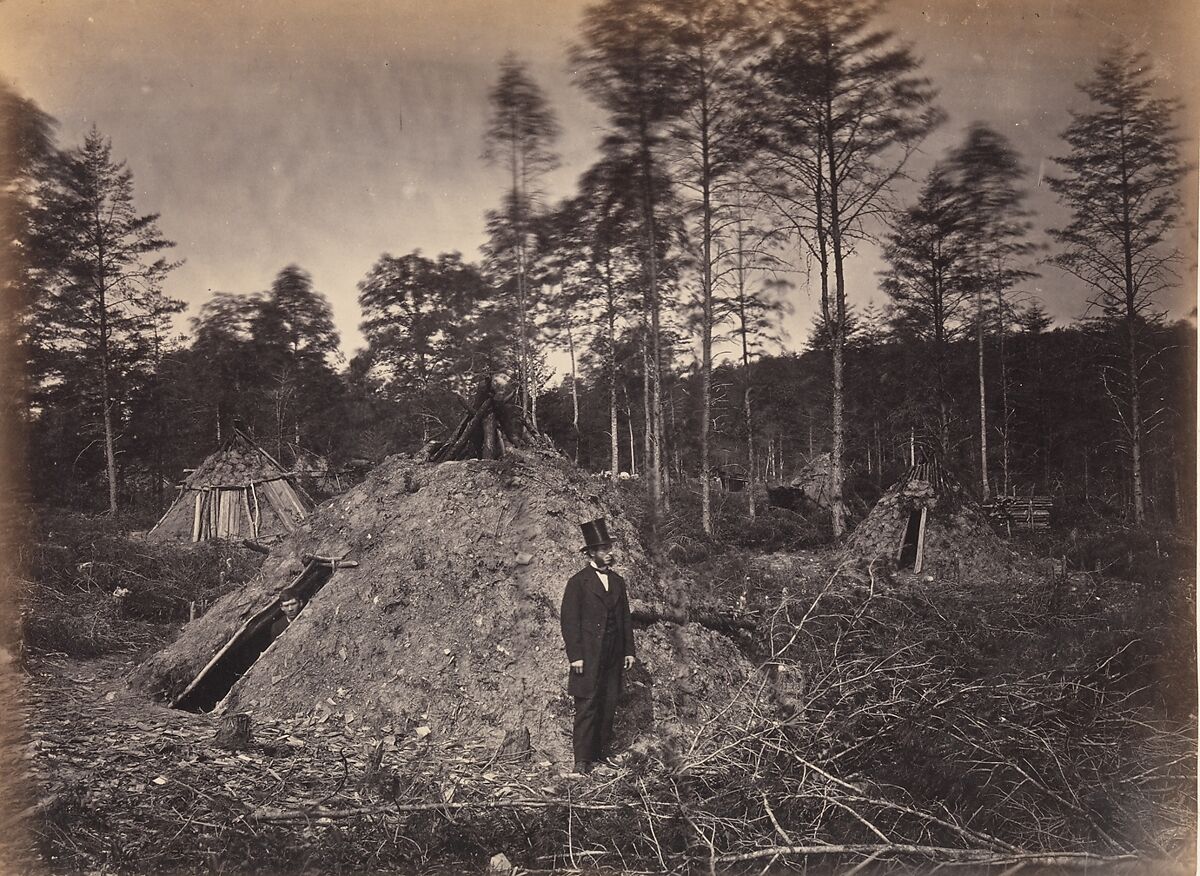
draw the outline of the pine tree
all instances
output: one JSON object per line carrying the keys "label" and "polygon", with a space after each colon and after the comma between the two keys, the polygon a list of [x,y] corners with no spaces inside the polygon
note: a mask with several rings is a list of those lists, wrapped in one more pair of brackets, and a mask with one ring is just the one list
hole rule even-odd
{"label": "pine tree", "polygon": [[30,380],[37,381],[38,339],[30,320],[44,286],[45,273],[52,262],[51,237],[39,204],[45,188],[56,184],[61,167],[60,156],[54,141],[54,120],[31,101],[19,95],[0,79],[0,356],[4,357],[8,378],[3,383],[3,420],[14,425],[24,419],[31,392]]}
{"label": "pine tree", "polygon": [[975,323],[979,409],[980,480],[983,499],[990,498],[985,353],[987,313],[991,307],[997,320],[1001,377],[1002,413],[1001,417],[1003,489],[1008,490],[1009,446],[1008,438],[1010,419],[1005,342],[1012,309],[1005,295],[1017,283],[1034,275],[1018,263],[1034,249],[1024,237],[1030,228],[1022,202],[1026,195],[1019,183],[1025,172],[1018,156],[1005,137],[982,123],[970,125],[964,144],[952,152],[950,160],[964,208],[964,228],[973,262],[971,284],[976,302]]}
{"label": "pine tree", "polygon": [[132,175],[123,162],[113,161],[110,142],[93,127],[81,147],[68,153],[61,186],[46,195],[47,228],[53,229],[57,258],[49,290],[37,317],[51,353],[53,376],[65,393],[99,392],[92,407],[102,424],[109,511],[116,514],[118,507],[116,451],[119,411],[125,379],[146,351],[142,342],[163,313],[181,310],[184,304],[166,297],[161,290],[162,282],[176,265],[158,254],[174,245],[158,231],[158,214],[138,214],[134,208]]}
{"label": "pine tree", "polygon": [[320,415],[332,402],[330,394],[336,392],[337,381],[329,360],[338,355],[339,336],[333,324],[331,308],[326,297],[314,288],[311,275],[293,263],[280,270],[267,294],[261,297],[250,325],[250,333],[260,365],[271,382],[270,394],[273,404],[277,458],[283,459],[288,436],[295,452],[311,443],[301,423]]}
{"label": "pine tree", "polygon": [[1147,57],[1122,44],[1109,51],[1097,65],[1093,78],[1079,87],[1092,103],[1087,111],[1072,112],[1072,121],[1063,135],[1071,152],[1055,159],[1064,172],[1048,182],[1071,212],[1070,223],[1051,232],[1062,248],[1053,262],[1088,285],[1093,293],[1089,303],[1103,318],[1119,326],[1124,337],[1123,364],[1102,369],[1105,388],[1114,403],[1129,454],[1132,513],[1137,525],[1145,521],[1145,487],[1143,481],[1144,412],[1142,408],[1143,370],[1148,352],[1143,340],[1147,325],[1157,318],[1153,299],[1177,278],[1175,267],[1182,256],[1170,241],[1179,217],[1180,183],[1187,172],[1178,154],[1176,118],[1181,106],[1177,100],[1155,96],[1157,82]]}
{"label": "pine tree", "polygon": [[513,294],[517,321],[519,394],[523,411],[529,411],[536,403],[531,377],[534,326],[531,317],[535,304],[530,286],[531,251],[530,244],[537,216],[541,179],[559,163],[552,146],[559,134],[558,123],[541,89],[529,75],[526,65],[510,53],[501,62],[499,79],[489,95],[491,114],[485,137],[484,159],[491,164],[503,165],[510,178],[502,209],[489,214],[490,241],[487,247],[492,274],[504,274]]}
{"label": "pine tree", "polygon": [[878,0],[778,0],[769,10],[777,36],[760,68],[765,93],[763,144],[779,184],[772,188],[777,203],[787,203],[787,217],[820,270],[820,302],[823,323],[829,333],[831,370],[831,499],[834,535],[844,534],[846,510],[842,495],[845,446],[845,392],[844,361],[848,330],[846,261],[884,204],[885,195],[914,150],[941,116],[931,105],[934,93],[927,80],[918,74],[919,63],[908,48],[897,44],[890,33],[876,29],[875,23],[882,5]]}
{"label": "pine tree", "polygon": [[583,87],[610,115],[610,130],[601,150],[611,163],[628,159],[634,168],[640,215],[644,301],[644,351],[647,419],[646,436],[649,452],[644,464],[650,498],[651,526],[655,527],[664,502],[664,440],[662,372],[664,358],[662,285],[663,205],[669,195],[663,174],[661,150],[666,127],[680,112],[679,87],[670,58],[670,50],[657,0],[605,0],[588,7],[584,15],[582,45],[572,50],[572,63],[581,69]]}
{"label": "pine tree", "polygon": [[668,128],[668,155],[690,226],[694,258],[698,265],[697,321],[700,331],[700,388],[701,396],[699,434],[702,530],[711,535],[713,528],[711,504],[710,437],[713,412],[712,383],[714,334],[725,311],[718,300],[718,286],[722,285],[722,270],[736,241],[730,233],[737,221],[738,171],[751,147],[743,129],[740,105],[750,47],[744,6],[719,0],[669,0],[660,7],[671,53],[672,77],[678,84],[679,113]]}
{"label": "pine tree", "polygon": [[936,423],[940,451],[945,454],[950,450],[950,417],[951,401],[948,390],[948,353],[962,326],[964,304],[970,293],[967,280],[968,256],[965,228],[967,213],[958,188],[944,165],[938,165],[930,172],[915,204],[898,215],[886,240],[884,255],[889,264],[881,285],[891,300],[891,322],[900,337],[930,348],[937,410]]}

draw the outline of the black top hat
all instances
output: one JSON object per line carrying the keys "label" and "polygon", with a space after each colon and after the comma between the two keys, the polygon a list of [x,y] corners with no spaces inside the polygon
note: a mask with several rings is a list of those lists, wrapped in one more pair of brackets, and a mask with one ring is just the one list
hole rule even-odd
{"label": "black top hat", "polygon": [[597,518],[597,519],[579,524],[586,544],[580,551],[585,551],[596,548],[611,546],[612,542],[607,531],[605,518]]}

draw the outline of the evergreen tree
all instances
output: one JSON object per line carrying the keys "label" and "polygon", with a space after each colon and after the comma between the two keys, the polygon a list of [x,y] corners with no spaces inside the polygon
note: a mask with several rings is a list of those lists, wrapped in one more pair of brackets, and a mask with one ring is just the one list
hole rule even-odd
{"label": "evergreen tree", "polygon": [[1120,326],[1124,347],[1113,363],[1102,366],[1105,389],[1115,406],[1129,456],[1132,514],[1137,525],[1145,520],[1143,370],[1150,352],[1143,338],[1158,316],[1153,299],[1178,278],[1174,269],[1181,256],[1170,239],[1179,217],[1181,181],[1187,171],[1178,154],[1179,139],[1175,133],[1179,101],[1155,96],[1157,82],[1147,57],[1122,44],[1109,51],[1097,65],[1093,78],[1079,87],[1092,103],[1087,111],[1072,112],[1072,121],[1063,135],[1071,152],[1055,159],[1064,172],[1048,182],[1071,212],[1071,222],[1051,232],[1062,248],[1053,262],[1088,285],[1093,294],[1090,303],[1102,318]]}
{"label": "evergreen tree", "polygon": [[37,381],[38,361],[38,338],[31,317],[44,288],[46,271],[53,266],[52,240],[40,204],[46,188],[57,183],[61,168],[60,155],[54,143],[54,120],[32,101],[22,97],[0,79],[0,352],[5,360],[2,411],[4,421],[15,425],[24,419],[32,388],[29,381]]}
{"label": "evergreen tree", "polygon": [[311,276],[297,265],[288,265],[280,271],[267,294],[260,298],[249,328],[257,359],[269,386],[268,393],[274,415],[271,433],[275,436],[277,458],[284,459],[286,446],[290,443],[295,453],[311,444],[307,425],[325,420],[321,415],[332,403],[339,384],[328,359],[338,355],[338,338],[327,299],[313,287]]}
{"label": "evergreen tree", "polygon": [[1030,254],[1034,247],[1024,238],[1030,227],[1023,204],[1025,193],[1019,183],[1025,172],[1015,151],[1004,137],[985,125],[977,123],[970,126],[964,144],[952,152],[950,160],[964,208],[963,228],[973,264],[971,282],[976,304],[974,319],[975,325],[979,410],[979,466],[982,495],[985,500],[990,497],[985,354],[986,325],[990,306],[997,320],[1002,404],[1001,418],[1003,489],[1008,490],[1009,450],[1008,435],[1010,420],[1005,342],[1012,309],[1005,296],[1015,284],[1034,275],[1019,264],[1020,260]]}
{"label": "evergreen tree", "polygon": [[677,117],[680,107],[679,87],[661,14],[660,0],[603,0],[588,7],[584,13],[583,43],[572,51],[572,63],[581,70],[583,87],[609,113],[610,129],[601,150],[610,162],[629,160],[636,171],[633,179],[638,191],[644,307],[645,404],[648,411],[646,437],[650,457],[645,462],[653,528],[663,507],[664,443],[662,372],[664,358],[662,284],[662,208],[669,195],[663,175],[661,149],[666,126]]}
{"label": "evergreen tree", "polygon": [[177,264],[159,254],[174,245],[158,231],[158,214],[138,214],[134,207],[132,175],[123,163],[112,159],[110,142],[93,128],[80,148],[68,153],[61,185],[46,194],[47,229],[53,229],[55,265],[49,287],[36,317],[49,354],[47,380],[56,384],[61,396],[74,396],[102,426],[109,511],[119,510],[116,450],[126,378],[145,360],[147,347],[144,342],[165,313],[180,311],[184,305],[163,295],[160,284]]}
{"label": "evergreen tree", "polygon": [[668,127],[668,154],[689,225],[692,257],[697,266],[699,289],[694,297],[700,344],[699,464],[701,480],[701,519],[703,531],[712,534],[710,443],[712,404],[713,343],[720,317],[726,312],[718,300],[718,287],[736,237],[730,233],[738,218],[733,213],[738,204],[738,168],[745,161],[749,143],[742,130],[740,104],[750,44],[746,31],[747,17],[743,6],[721,0],[674,0],[662,4],[663,25],[671,49],[672,77],[678,84],[679,113]]}
{"label": "evergreen tree", "polygon": [[845,264],[873,218],[885,207],[884,197],[912,152],[941,117],[931,105],[934,93],[927,80],[918,75],[919,61],[889,33],[875,28],[882,4],[877,0],[778,0],[768,9],[777,34],[760,69],[766,92],[763,144],[780,183],[775,188],[778,203],[788,203],[788,219],[820,269],[820,299],[822,318],[830,339],[831,385],[831,494],[834,534],[840,536],[845,532],[845,509],[842,497],[845,444],[845,401],[844,358],[849,329]]}
{"label": "evergreen tree", "polygon": [[531,251],[530,243],[536,221],[542,176],[557,166],[558,160],[551,146],[559,134],[559,127],[541,89],[529,75],[526,66],[511,53],[501,61],[499,79],[489,95],[491,114],[485,137],[484,159],[490,163],[503,165],[509,176],[509,184],[501,210],[489,213],[489,272],[504,277],[503,287],[511,289],[517,325],[519,394],[523,411],[531,409],[536,397],[530,381],[534,350],[532,312],[536,306],[530,286]]}
{"label": "evergreen tree", "polygon": [[933,374],[932,396],[936,402],[935,431],[941,452],[946,455],[951,447],[950,424],[951,401],[948,391],[949,348],[962,328],[964,305],[970,293],[967,274],[968,269],[965,227],[967,212],[959,190],[944,165],[938,165],[930,172],[915,204],[898,215],[886,240],[884,255],[889,264],[881,285],[891,300],[891,323],[899,337],[929,350]]}

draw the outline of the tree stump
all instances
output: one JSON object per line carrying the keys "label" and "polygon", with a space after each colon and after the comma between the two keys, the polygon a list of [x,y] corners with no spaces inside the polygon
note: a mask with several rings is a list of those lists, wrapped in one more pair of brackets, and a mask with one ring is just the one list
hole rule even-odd
{"label": "tree stump", "polygon": [[225,717],[213,738],[213,743],[218,747],[233,751],[241,750],[250,746],[252,739],[251,720],[249,714],[240,713]]}
{"label": "tree stump", "polygon": [[519,763],[527,761],[532,753],[530,734],[527,727],[523,726],[517,729],[507,731],[504,739],[496,752],[496,760],[512,763]]}

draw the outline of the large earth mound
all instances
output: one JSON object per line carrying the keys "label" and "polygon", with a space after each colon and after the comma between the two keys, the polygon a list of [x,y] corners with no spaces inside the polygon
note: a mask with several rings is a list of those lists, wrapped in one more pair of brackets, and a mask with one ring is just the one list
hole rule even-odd
{"label": "large earth mound", "polygon": [[[622,517],[608,487],[548,451],[516,451],[498,462],[473,460],[431,464],[394,456],[383,463],[360,485],[320,506],[297,531],[275,546],[258,577],[219,602],[134,673],[133,685],[168,701],[176,699],[235,633],[278,601],[280,591],[304,571],[308,557],[338,558],[358,565],[337,567],[298,617],[239,679],[218,708],[282,717],[340,714],[343,720],[376,726],[428,726],[433,732],[473,739],[521,738],[528,729],[533,750],[560,763],[569,759],[572,704],[565,692],[567,669],[557,617],[567,577],[583,566],[578,523],[604,515],[619,546],[619,568],[628,580],[634,616],[682,618],[687,612],[687,592],[676,574],[655,575],[632,523]],[[714,715],[752,671],[730,640],[698,623],[635,622],[640,664],[629,675],[617,743],[628,743],[636,731],[686,726]]]}

